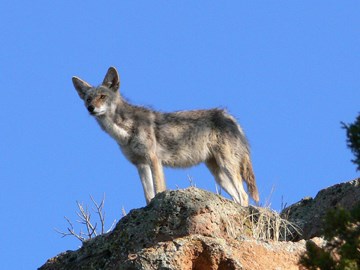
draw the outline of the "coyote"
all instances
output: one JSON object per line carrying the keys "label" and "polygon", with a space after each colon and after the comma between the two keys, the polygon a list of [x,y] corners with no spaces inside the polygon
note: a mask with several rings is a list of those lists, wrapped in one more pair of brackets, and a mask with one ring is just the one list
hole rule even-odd
{"label": "coyote", "polygon": [[176,167],[189,167],[204,162],[209,169],[218,184],[232,197],[234,201],[244,206],[248,206],[248,196],[243,187],[242,180],[247,183],[249,193],[255,201],[259,202],[259,196],[251,163],[249,146],[243,131],[234,118],[224,110],[220,109],[181,111],[169,113],[162,113],[146,108],[129,104],[119,93],[120,80],[117,70],[110,66],[101,85],[94,87],[77,77],[72,78],[74,86],[90,114],[95,117],[102,129],[115,139],[126,158],[136,166],[141,180],[147,205],[157,193],[166,189],[163,171],[163,166]]}

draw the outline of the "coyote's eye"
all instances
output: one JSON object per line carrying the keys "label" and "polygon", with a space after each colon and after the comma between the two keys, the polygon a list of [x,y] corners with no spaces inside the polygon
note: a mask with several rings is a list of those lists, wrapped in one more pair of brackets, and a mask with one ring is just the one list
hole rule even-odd
{"label": "coyote's eye", "polygon": [[106,95],[100,95],[100,99],[103,100],[106,98]]}

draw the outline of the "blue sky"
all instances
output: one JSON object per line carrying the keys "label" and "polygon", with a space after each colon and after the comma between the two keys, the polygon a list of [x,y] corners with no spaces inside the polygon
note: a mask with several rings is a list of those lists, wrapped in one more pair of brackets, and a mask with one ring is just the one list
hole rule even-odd
{"label": "blue sky", "polygon": [[[239,120],[248,136],[252,149],[252,158],[262,203],[270,202],[273,208],[279,210],[282,203],[291,204],[306,196],[314,196],[321,189],[359,176],[350,160],[353,156],[346,147],[346,136],[339,122],[353,122],[360,108],[360,1],[85,1],[2,1],[0,12],[0,76],[1,80],[0,149],[0,209],[1,213],[0,254],[2,269],[33,269],[40,266],[49,258],[63,251],[77,248],[80,242],[73,238],[60,238],[53,228],[65,230],[67,225],[63,217],[67,216],[74,221],[77,200],[90,205],[89,194],[98,200],[106,193],[105,207],[108,224],[121,217],[122,206],[128,211],[146,205],[136,169],[122,155],[114,141],[102,131],[87,112],[72,85],[71,77],[76,75],[95,85],[101,82],[109,66],[116,66],[121,76],[121,93],[134,104],[149,106],[160,111],[224,107]],[[189,186],[188,175],[201,188],[215,192],[215,181],[203,165],[188,170],[165,169],[168,187],[172,189]]]}

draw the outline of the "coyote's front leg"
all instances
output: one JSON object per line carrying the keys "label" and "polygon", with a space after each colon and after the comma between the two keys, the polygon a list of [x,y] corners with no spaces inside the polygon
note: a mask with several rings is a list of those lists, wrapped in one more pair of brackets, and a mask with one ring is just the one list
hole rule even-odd
{"label": "coyote's front leg", "polygon": [[149,204],[151,200],[155,195],[156,194],[165,190],[166,190],[166,186],[161,162],[160,162],[156,156],[154,156],[151,160],[151,165],[147,164],[141,164],[137,165],[138,172],[142,183],[143,188],[146,201],[147,204]]}
{"label": "coyote's front leg", "polygon": [[146,164],[139,164],[141,165],[137,165],[138,172],[142,183],[143,188],[146,201],[147,204],[149,204],[151,200],[155,195],[153,182],[153,178],[150,165]]}

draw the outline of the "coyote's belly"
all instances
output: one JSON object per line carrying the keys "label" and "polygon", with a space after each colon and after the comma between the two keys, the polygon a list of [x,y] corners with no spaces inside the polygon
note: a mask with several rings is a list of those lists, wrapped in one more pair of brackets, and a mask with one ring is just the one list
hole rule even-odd
{"label": "coyote's belly", "polygon": [[208,159],[210,155],[210,153],[209,149],[205,146],[205,147],[191,149],[187,148],[178,149],[177,151],[165,151],[162,149],[160,149],[159,157],[163,165],[165,166],[177,168],[182,167],[190,167],[198,164]]}

